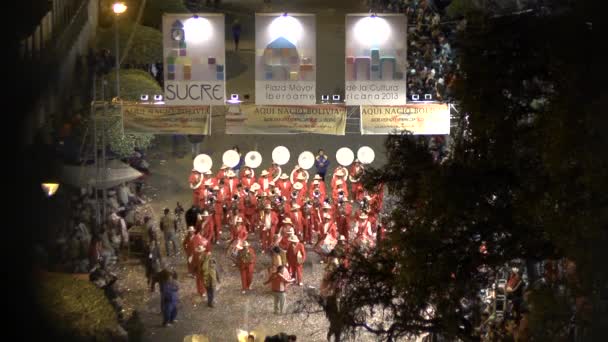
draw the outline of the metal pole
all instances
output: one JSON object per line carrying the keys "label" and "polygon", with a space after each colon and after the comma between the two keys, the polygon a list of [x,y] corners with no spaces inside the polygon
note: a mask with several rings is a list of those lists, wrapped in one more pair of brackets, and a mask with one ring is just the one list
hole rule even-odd
{"label": "metal pole", "polygon": [[120,96],[120,81],[119,72],[120,68],[119,49],[119,44],[118,23],[118,15],[115,15],[114,23],[115,29],[115,56],[116,60],[115,64],[116,70],[116,95],[118,99]]}

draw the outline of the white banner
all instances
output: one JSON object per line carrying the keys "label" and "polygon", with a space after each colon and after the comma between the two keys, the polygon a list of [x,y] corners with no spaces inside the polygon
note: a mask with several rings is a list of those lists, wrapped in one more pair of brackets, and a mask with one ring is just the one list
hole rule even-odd
{"label": "white banner", "polygon": [[165,102],[170,105],[225,105],[225,39],[224,14],[206,13],[197,15],[189,14],[164,14],[162,22],[163,34],[164,84]]}
{"label": "white banner", "polygon": [[316,41],[315,16],[311,14],[290,13],[286,15],[282,13],[256,13],[255,20],[256,33],[255,82],[255,103],[259,105],[316,105]]}
{"label": "white banner", "polygon": [[406,16],[399,14],[379,14],[372,16],[367,12],[366,14],[347,14],[346,20],[345,101],[347,105],[406,105],[406,73],[407,67]]}

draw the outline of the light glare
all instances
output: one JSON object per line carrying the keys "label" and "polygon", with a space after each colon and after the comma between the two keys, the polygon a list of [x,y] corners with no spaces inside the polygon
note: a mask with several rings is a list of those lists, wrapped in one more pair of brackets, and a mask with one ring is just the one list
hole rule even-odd
{"label": "light glare", "polygon": [[197,17],[195,18],[191,18],[186,20],[184,24],[185,38],[186,42],[191,43],[200,43],[206,41],[211,38],[213,31],[212,25],[208,20],[204,18]]}
{"label": "light glare", "polygon": [[120,2],[118,3],[113,4],[113,12],[116,14],[120,14],[124,13],[127,9],[127,7],[125,4],[125,3]]}
{"label": "light glare", "polygon": [[271,41],[273,41],[278,38],[281,37],[285,38],[293,44],[296,45],[301,38],[303,31],[300,21],[293,17],[288,15],[282,15],[277,18],[273,20],[269,26],[269,30]]}
{"label": "light glare", "polygon": [[364,17],[357,22],[354,28],[354,33],[357,40],[361,43],[370,46],[377,46],[384,43],[389,38],[391,31],[390,27],[386,20],[376,16]]}

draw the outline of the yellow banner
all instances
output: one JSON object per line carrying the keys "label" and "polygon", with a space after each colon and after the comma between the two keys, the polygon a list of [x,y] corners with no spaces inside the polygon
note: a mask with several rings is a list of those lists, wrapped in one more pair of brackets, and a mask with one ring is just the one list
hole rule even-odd
{"label": "yellow banner", "polygon": [[416,135],[442,135],[449,134],[450,130],[450,117],[448,104],[409,104],[401,106],[361,106],[361,133],[365,135],[399,133],[403,131],[408,131]]}
{"label": "yellow banner", "polygon": [[297,106],[266,106],[244,105],[230,105],[227,107],[226,122],[226,134],[297,134],[308,133],[332,135],[345,135],[347,111],[345,106],[331,105]]}
{"label": "yellow banner", "polygon": [[132,133],[173,134],[189,134],[206,135],[210,134],[210,106],[169,106],[162,104],[123,104],[123,117],[124,131]]}

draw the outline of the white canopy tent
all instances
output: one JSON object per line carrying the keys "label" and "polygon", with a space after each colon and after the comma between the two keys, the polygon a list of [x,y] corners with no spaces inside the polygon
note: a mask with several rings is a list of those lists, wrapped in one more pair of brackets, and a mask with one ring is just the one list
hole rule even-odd
{"label": "white canopy tent", "polygon": [[123,162],[118,160],[110,160],[106,162],[106,169],[99,169],[99,176],[97,179],[97,170],[95,165],[64,165],[61,174],[61,179],[63,183],[81,188],[90,186],[99,189],[105,189],[117,186],[124,182],[129,182],[142,176],[142,173]]}

